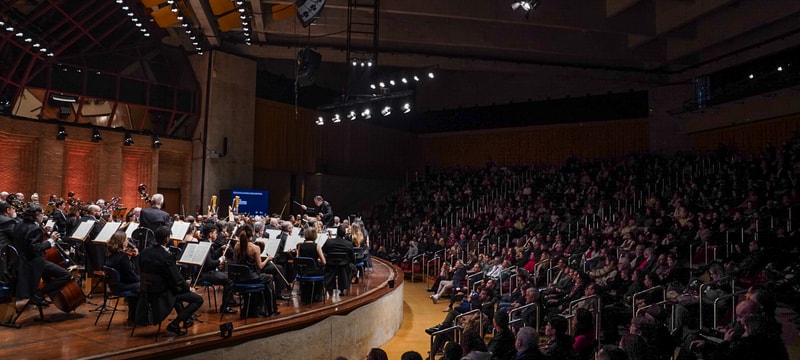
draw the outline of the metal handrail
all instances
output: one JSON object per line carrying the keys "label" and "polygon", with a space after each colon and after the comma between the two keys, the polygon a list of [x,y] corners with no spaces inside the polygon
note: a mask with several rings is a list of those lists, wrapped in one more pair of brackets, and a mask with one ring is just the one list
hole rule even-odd
{"label": "metal handrail", "polygon": [[[718,323],[718,314],[717,307],[719,301],[729,298],[733,298],[743,293],[747,293],[747,290],[741,290],[731,294],[727,294],[719,297],[714,300],[713,307],[714,316],[713,317],[713,329],[717,329]],[[732,317],[735,321],[735,306],[731,306]]]}
{"label": "metal handrail", "polygon": [[509,319],[509,325],[511,325],[523,321],[522,317],[514,319],[513,316],[518,313],[519,313],[528,308],[535,306],[536,318],[536,326],[537,332],[540,327],[540,308],[536,302],[528,304],[510,310],[508,313]]}
{"label": "metal handrail", "polygon": [[415,271],[415,264],[420,264],[418,265],[422,266],[422,263],[418,262],[418,260],[421,256],[423,262],[425,262],[425,254],[420,254],[418,255],[413,257],[411,263],[411,275],[410,282],[414,282],[415,274],[414,269]]}
{"label": "metal handrail", "polygon": [[473,290],[475,290],[475,286],[479,283],[476,281],[473,282],[473,278],[479,276],[483,277],[484,276],[484,272],[483,271],[479,271],[479,272],[467,276],[467,286],[468,288],[471,283],[473,287],[472,291]]}
{"label": "metal handrail", "polygon": [[554,267],[550,267],[547,271],[547,285],[549,285],[552,281],[552,273],[554,269],[561,269],[557,266],[552,266]]}
{"label": "metal handrail", "polygon": [[447,328],[438,330],[434,332],[430,335],[430,353],[434,355],[434,338],[439,335],[450,332],[454,332],[454,339],[459,338],[463,329],[458,325],[454,325]]}
{"label": "metal handrail", "polygon": [[511,283],[511,277],[515,275],[515,273],[517,266],[515,265],[502,270],[498,279],[499,291],[499,295],[502,296],[503,294],[503,274],[506,273],[510,273],[509,280],[509,293],[512,292]]}
{"label": "metal handrail", "polygon": [[585,296],[581,298],[574,300],[570,302],[567,308],[570,314],[575,315],[574,309],[577,304],[585,301],[594,299],[596,305],[595,312],[595,335],[597,339],[601,333],[601,327],[600,327],[602,308],[601,298],[596,294],[593,295]]}
{"label": "metal handrail", "polygon": [[735,278],[728,276],[729,277],[724,277],[720,279],[708,282],[700,285],[699,292],[699,328],[703,328],[703,296],[705,289],[711,286],[728,281],[730,281],[731,287],[731,294],[736,292],[735,289]]}
{"label": "metal handrail", "polygon": [[635,318],[636,314],[636,300],[639,295],[644,295],[657,290],[661,290],[662,294],[662,301],[666,300],[666,290],[663,286],[659,285],[636,293],[632,296],[632,301],[631,305],[632,311],[632,318]]}
{"label": "metal handrail", "polygon": [[[426,277],[426,286],[427,284],[429,289],[430,287],[430,283],[429,285],[430,279],[430,274],[429,270],[431,263],[440,260],[439,256],[434,256],[434,257],[426,262],[426,265],[424,269],[423,268],[424,274],[425,279]],[[412,265],[412,272],[413,270],[413,263]],[[437,279],[438,277],[439,276],[437,272]]]}

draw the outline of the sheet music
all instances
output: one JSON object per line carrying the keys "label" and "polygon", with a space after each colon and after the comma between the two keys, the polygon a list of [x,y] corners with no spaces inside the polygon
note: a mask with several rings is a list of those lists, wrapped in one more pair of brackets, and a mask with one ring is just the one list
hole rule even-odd
{"label": "sheet music", "polygon": [[323,233],[317,235],[317,238],[315,242],[317,243],[320,248],[322,248],[325,244],[328,238],[327,233],[323,232]]}
{"label": "sheet music", "polygon": [[114,233],[118,230],[121,225],[121,222],[107,222],[97,236],[93,241],[93,243],[99,243],[106,244],[111,238]]}
{"label": "sheet music", "polygon": [[206,258],[211,247],[211,243],[206,241],[195,243],[187,243],[184,251],[181,257],[177,262],[179,263],[200,266],[204,264]]}
{"label": "sheet music", "polygon": [[47,220],[46,225],[45,223],[45,228],[53,229],[55,225],[55,221],[53,220]]}
{"label": "sheet music", "polygon": [[264,250],[261,254],[262,259],[268,256],[274,257],[277,252],[280,240],[278,239],[272,239],[260,238],[255,240],[265,243]]}
{"label": "sheet music", "polygon": [[126,234],[129,239],[132,238],[132,235],[135,230],[139,227],[139,224],[134,222],[130,222],[132,223],[129,223],[126,229]]}
{"label": "sheet music", "polygon": [[273,229],[265,229],[264,233],[265,232],[268,236],[266,236],[270,239],[276,239],[281,234],[281,230]]}
{"label": "sheet music", "polygon": [[287,239],[285,244],[284,251],[285,252],[287,252],[291,250],[296,249],[298,244],[304,241],[303,237],[298,236],[294,236],[290,235]]}
{"label": "sheet music", "polygon": [[191,223],[186,222],[182,222],[174,222],[172,226],[171,231],[170,239],[182,241],[187,233]]}
{"label": "sheet music", "polygon": [[95,220],[87,220],[87,221],[80,223],[77,228],[69,238],[80,241],[85,241],[92,229],[95,222]]}
{"label": "sheet music", "polygon": [[291,235],[294,236],[299,236],[300,230],[302,230],[298,227],[293,227],[292,232],[291,230]]}

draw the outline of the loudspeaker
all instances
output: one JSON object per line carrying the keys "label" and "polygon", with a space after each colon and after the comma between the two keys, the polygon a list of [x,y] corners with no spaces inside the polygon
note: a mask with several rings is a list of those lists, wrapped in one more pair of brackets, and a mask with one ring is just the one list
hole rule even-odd
{"label": "loudspeaker", "polygon": [[303,27],[309,26],[320,14],[325,4],[325,0],[297,0],[295,4],[297,9],[297,16]]}
{"label": "loudspeaker", "polygon": [[298,68],[297,75],[297,81],[300,86],[308,86],[314,84],[316,77],[316,73],[321,63],[322,55],[308,48],[304,48],[298,52],[297,57]]}

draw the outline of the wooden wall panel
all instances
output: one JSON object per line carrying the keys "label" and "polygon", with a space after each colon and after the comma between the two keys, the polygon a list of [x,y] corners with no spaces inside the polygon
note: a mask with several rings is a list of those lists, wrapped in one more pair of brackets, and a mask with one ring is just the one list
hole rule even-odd
{"label": "wooden wall panel", "polygon": [[700,153],[712,152],[722,144],[747,153],[757,153],[762,151],[770,144],[777,146],[781,144],[800,130],[800,114],[785,117],[718,129],[700,132],[692,134],[693,138],[693,151]]}
{"label": "wooden wall panel", "polygon": [[581,124],[553,125],[522,128],[420,135],[420,152],[427,163],[434,166],[458,166],[462,165],[479,166],[490,160],[505,164],[562,163],[569,155],[586,159],[597,158],[620,157],[630,153],[646,151],[649,142],[647,132],[647,119],[614,121]]}

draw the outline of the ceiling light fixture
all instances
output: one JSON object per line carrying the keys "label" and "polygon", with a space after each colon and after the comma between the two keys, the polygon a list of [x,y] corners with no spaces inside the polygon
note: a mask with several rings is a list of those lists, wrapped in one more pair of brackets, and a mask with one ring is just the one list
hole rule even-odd
{"label": "ceiling light fixture", "polygon": [[525,18],[528,19],[532,11],[536,9],[540,5],[541,1],[539,0],[531,0],[527,1],[516,1],[510,4],[513,11],[520,9],[525,12]]}

